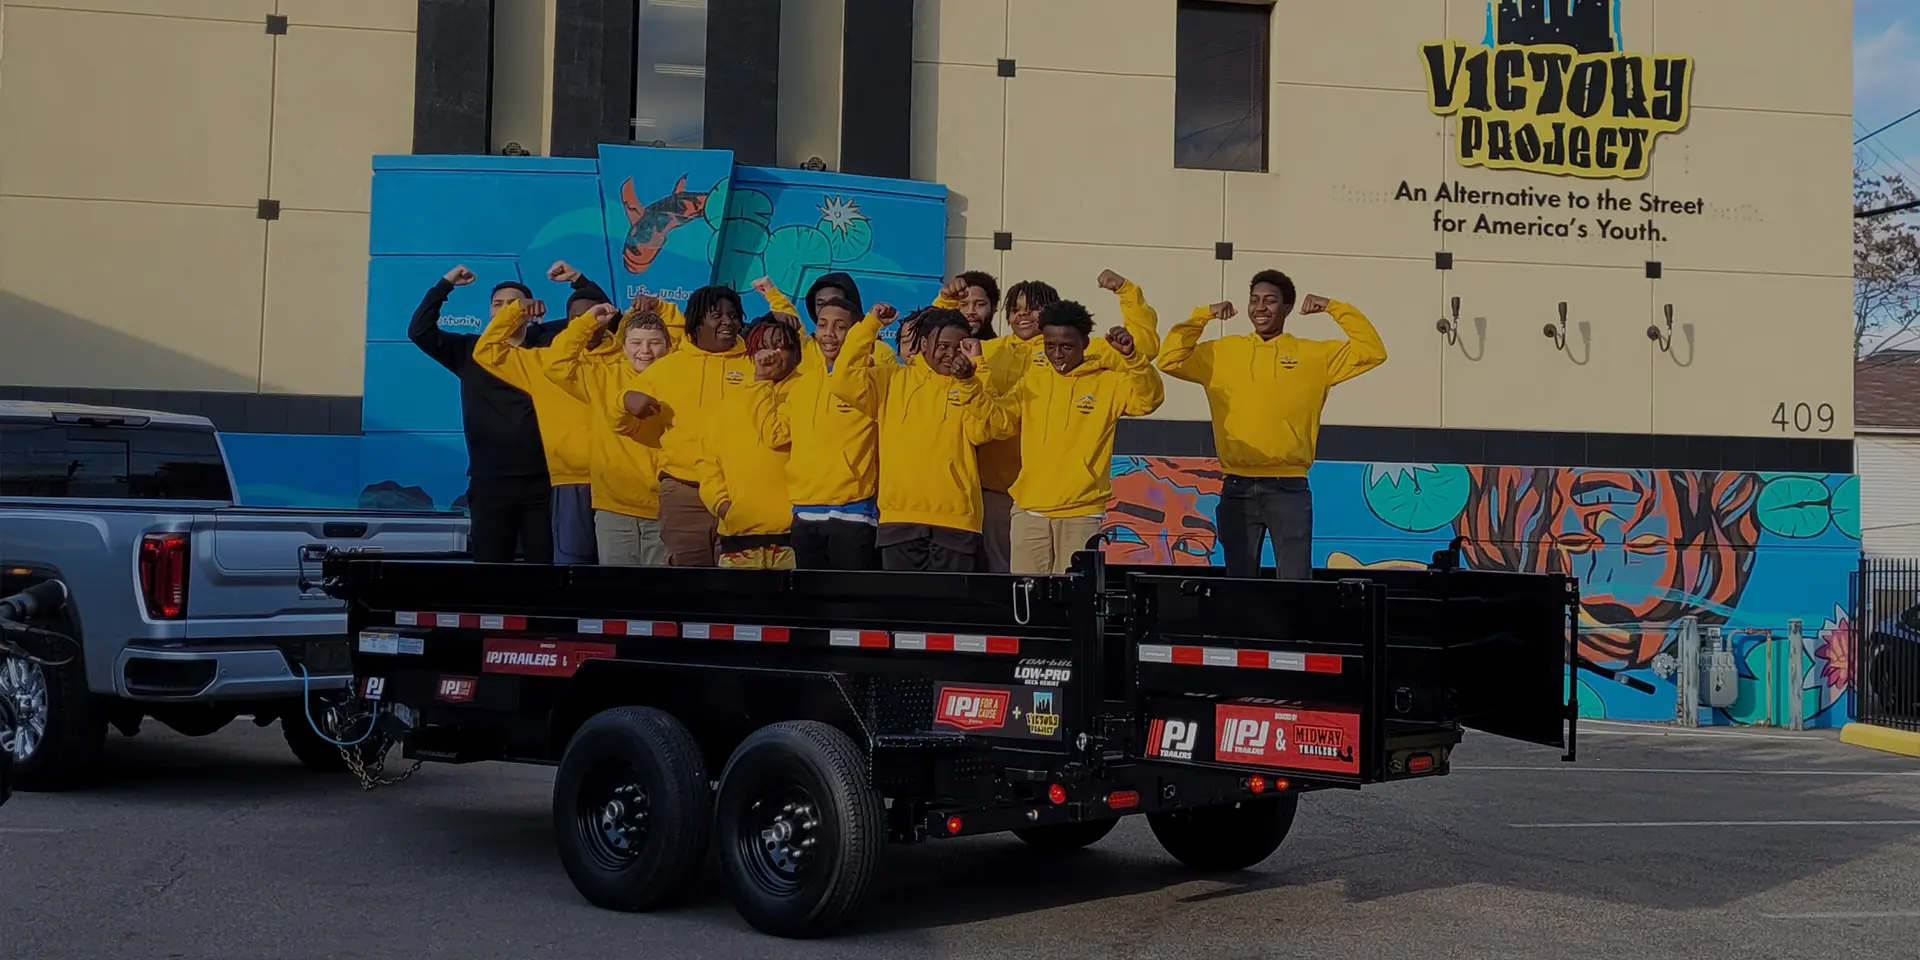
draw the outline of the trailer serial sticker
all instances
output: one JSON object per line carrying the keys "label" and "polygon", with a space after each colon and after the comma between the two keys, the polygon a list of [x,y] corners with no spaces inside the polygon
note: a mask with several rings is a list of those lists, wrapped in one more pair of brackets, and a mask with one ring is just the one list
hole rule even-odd
{"label": "trailer serial sticker", "polygon": [[612,658],[617,649],[612,644],[583,642],[526,640],[499,638],[487,638],[484,643],[483,672],[555,677],[567,677],[573,675],[585,661],[596,658]]}
{"label": "trailer serial sticker", "polygon": [[1216,704],[1216,760],[1220,762],[1354,775],[1359,773],[1357,747],[1359,736],[1359,717],[1355,714],[1262,705],[1244,701]]}
{"label": "trailer serial sticker", "polygon": [[477,684],[477,678],[470,676],[459,676],[447,675],[439,678],[436,688],[436,699],[450,703],[467,703],[472,701]]}

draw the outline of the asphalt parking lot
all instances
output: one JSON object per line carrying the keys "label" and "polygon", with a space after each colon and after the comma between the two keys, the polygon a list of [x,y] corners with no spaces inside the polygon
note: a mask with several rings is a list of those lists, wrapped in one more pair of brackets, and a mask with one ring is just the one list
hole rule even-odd
{"label": "asphalt parking lot", "polygon": [[883,884],[856,930],[831,942],[773,942],[744,926],[711,878],[690,906],[657,915],[621,915],[588,907],[569,886],[549,841],[549,770],[495,765],[426,768],[410,782],[366,795],[346,780],[315,777],[294,764],[276,731],[243,724],[198,741],[160,730],[110,742],[111,780],[85,793],[19,795],[0,811],[0,955],[12,958],[458,958],[875,957],[1484,958],[1488,957],[1729,958],[1820,956],[1911,958],[1920,939],[1920,762],[1844,746],[1829,734],[1678,732],[1621,725],[1585,726],[1580,764],[1561,764],[1556,752],[1473,735],[1445,780],[1305,798],[1292,838],[1260,868],[1224,878],[1194,878],[1164,856],[1138,818],[1090,850],[1064,857],[1038,856],[1009,836],[895,849]]}

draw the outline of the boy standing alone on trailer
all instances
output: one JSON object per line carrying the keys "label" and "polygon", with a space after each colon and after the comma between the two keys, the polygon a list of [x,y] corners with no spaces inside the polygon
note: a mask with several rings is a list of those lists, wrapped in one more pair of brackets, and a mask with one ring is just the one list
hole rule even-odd
{"label": "boy standing alone on trailer", "polygon": [[1313,500],[1306,476],[1314,461],[1321,416],[1329,388],[1383,364],[1387,356],[1383,341],[1366,317],[1349,304],[1309,294],[1301,304],[1302,314],[1329,313],[1348,337],[1343,341],[1304,340],[1283,331],[1295,303],[1295,285],[1284,273],[1268,269],[1253,276],[1247,310],[1254,332],[1201,342],[1200,338],[1210,320],[1229,320],[1236,314],[1231,302],[1200,307],[1168,333],[1157,364],[1165,374],[1203,386],[1208,396],[1216,448],[1225,477],[1215,518],[1229,576],[1245,578],[1259,577],[1263,541],[1271,533],[1277,576],[1282,579],[1311,579]]}

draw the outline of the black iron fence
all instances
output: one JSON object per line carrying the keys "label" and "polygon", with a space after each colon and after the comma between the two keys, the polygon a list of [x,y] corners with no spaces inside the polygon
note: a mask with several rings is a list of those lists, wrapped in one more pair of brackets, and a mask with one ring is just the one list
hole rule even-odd
{"label": "black iron fence", "polygon": [[1920,558],[1863,557],[1859,569],[1852,578],[1851,625],[1854,643],[1851,655],[1851,681],[1856,719],[1864,723],[1920,731]]}

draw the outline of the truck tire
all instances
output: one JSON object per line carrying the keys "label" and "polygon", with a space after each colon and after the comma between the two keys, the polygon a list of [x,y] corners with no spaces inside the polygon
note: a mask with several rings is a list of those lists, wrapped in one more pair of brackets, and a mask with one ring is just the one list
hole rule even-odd
{"label": "truck tire", "polygon": [[1298,794],[1286,793],[1274,800],[1250,800],[1231,805],[1184,811],[1147,814],[1150,827],[1165,851],[1183,864],[1195,870],[1214,872],[1243,870],[1266,860],[1286,838],[1297,812]]}
{"label": "truck tire", "polygon": [[751,735],[735,751],[722,776],[716,821],[719,853],[733,903],[750,925],[767,934],[792,938],[820,937],[834,932],[859,908],[877,876],[887,839],[885,810],[880,796],[868,781],[866,757],[846,734],[826,724],[808,721],[772,724]]}
{"label": "truck tire", "polygon": [[1036,850],[1050,852],[1065,852],[1081,849],[1098,842],[1114,830],[1119,821],[1115,818],[1013,830],[1014,834]]}
{"label": "truck tire", "polygon": [[559,858],[576,889],[594,906],[621,911],[646,911],[669,905],[693,887],[705,862],[711,835],[712,790],[702,751],[687,729],[669,713],[647,707],[621,707],[604,711],[588,719],[571,738],[555,776],[553,819]]}
{"label": "truck tire", "polygon": [[[24,791],[52,791],[76,787],[90,781],[99,764],[108,725],[106,703],[88,690],[84,665],[77,655],[66,663],[51,667],[20,658],[0,658],[0,695],[11,698],[18,726],[12,743],[15,787]],[[69,622],[53,626],[59,633],[74,635]]]}

